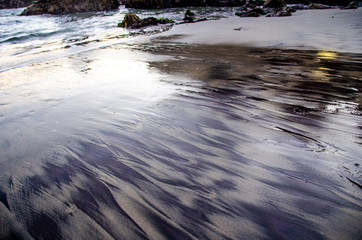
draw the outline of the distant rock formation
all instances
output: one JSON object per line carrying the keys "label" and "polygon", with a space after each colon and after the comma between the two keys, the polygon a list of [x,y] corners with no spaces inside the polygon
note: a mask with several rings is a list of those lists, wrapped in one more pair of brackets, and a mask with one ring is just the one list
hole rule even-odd
{"label": "distant rock formation", "polygon": [[[152,9],[157,9],[177,7],[202,6],[242,6],[248,3],[258,5],[260,5],[260,3],[264,3],[264,0],[123,0],[122,2],[125,4],[126,8]],[[346,6],[353,0],[284,0],[265,0],[266,5],[271,8],[278,8],[285,7],[285,3],[290,4],[295,4],[300,3],[302,4],[317,3],[327,4],[330,5]]]}
{"label": "distant rock formation", "polygon": [[309,5],[307,4],[313,3],[317,3],[326,5],[339,6],[346,6],[353,0],[286,0],[284,1],[288,4],[300,4],[298,3]]}
{"label": "distant rock formation", "polygon": [[23,11],[21,15],[28,15],[51,14],[64,14],[76,12],[102,11],[116,9],[120,6],[118,0],[61,0],[63,1],[55,0],[39,0],[38,2],[28,7]]}
{"label": "distant rock formation", "polygon": [[241,4],[243,2],[245,2],[245,0],[125,0],[125,6],[128,8],[152,9],[158,9],[176,7],[201,6],[237,6]]}
{"label": "distant rock formation", "polygon": [[32,3],[32,0],[0,0],[0,9],[18,8],[20,8],[28,6]]}

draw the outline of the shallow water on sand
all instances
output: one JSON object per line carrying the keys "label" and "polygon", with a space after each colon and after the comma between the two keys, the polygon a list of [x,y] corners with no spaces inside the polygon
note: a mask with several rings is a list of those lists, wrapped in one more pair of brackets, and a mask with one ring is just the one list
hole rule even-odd
{"label": "shallow water on sand", "polygon": [[[151,17],[162,18],[169,18],[175,21],[175,24],[182,22],[186,8],[164,9],[156,10],[126,9],[123,5],[120,8],[112,11],[75,13],[63,15],[49,15],[19,16],[24,9],[0,9],[0,72],[44,61],[67,56],[115,44],[122,43],[138,36],[146,36],[165,31],[171,28],[170,24],[161,25],[138,29],[128,29],[117,27],[127,13],[131,12],[136,14],[141,18]],[[208,20],[219,19],[224,17],[233,16],[236,9],[232,8],[226,8],[207,7],[203,8],[191,8],[192,11],[196,13],[197,19],[202,18],[207,18]]]}
{"label": "shallow water on sand", "polygon": [[361,170],[362,142],[361,96],[362,84],[362,55],[319,51],[303,51],[247,48],[232,46],[205,46],[173,44],[171,39],[155,39],[151,43],[117,45],[0,72],[0,170],[0,238],[13,237],[33,239],[357,239],[362,236],[361,222],[362,218]]}

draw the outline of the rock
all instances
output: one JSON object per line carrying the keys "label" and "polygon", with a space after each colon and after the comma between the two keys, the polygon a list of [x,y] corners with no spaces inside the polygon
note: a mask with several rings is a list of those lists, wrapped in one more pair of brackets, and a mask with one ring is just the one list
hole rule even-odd
{"label": "rock", "polygon": [[286,5],[286,4],[284,0],[266,0],[264,6],[266,8],[275,8],[280,9],[287,6]]}
{"label": "rock", "polygon": [[119,24],[118,25],[119,27],[132,28],[132,26],[141,21],[141,20],[137,15],[132,13],[129,13],[124,16],[124,20]]}
{"label": "rock", "polygon": [[308,6],[310,10],[311,9],[328,9],[332,8],[331,6],[322,4],[314,3],[313,3]]}
{"label": "rock", "polygon": [[291,16],[293,12],[297,11],[292,8],[288,7],[283,7],[285,8],[279,9],[277,10],[268,14],[267,13],[267,17],[282,17]]}
{"label": "rock", "polygon": [[261,7],[263,6],[264,2],[265,1],[255,0],[246,0],[242,1],[242,6],[240,10],[234,14],[241,17],[259,17],[260,15],[264,15],[266,14]]}
{"label": "rock", "polygon": [[163,18],[157,19],[153,17],[149,17],[144,19],[140,19],[137,15],[132,13],[129,13],[125,15],[124,19],[120,24],[119,22],[118,27],[123,27],[127,28],[136,29],[149,26],[161,24],[173,23],[173,21],[167,18]]}
{"label": "rock", "polygon": [[247,9],[243,11],[239,12],[237,12],[234,14],[240,17],[259,17],[261,15],[265,15],[266,13],[259,7],[252,9],[251,10]]}
{"label": "rock", "polygon": [[157,22],[160,24],[165,24],[174,23],[174,21],[170,19],[166,18],[160,18],[156,20],[158,21]]}
{"label": "rock", "polygon": [[295,11],[295,10],[291,8],[287,7],[285,8],[284,8],[280,11],[279,12],[277,16],[282,17],[291,16],[293,11],[294,13]]}
{"label": "rock", "polygon": [[32,0],[0,0],[0,9],[18,8],[20,8],[28,6],[32,3]]}
{"label": "rock", "polygon": [[194,22],[195,19],[194,15],[195,17],[195,13],[190,11],[191,10],[187,10],[185,13],[185,15],[183,19],[185,22]]}
{"label": "rock", "polygon": [[116,9],[120,6],[118,0],[61,0],[63,1],[55,0],[39,0],[39,1],[31,5],[24,10],[20,15],[28,15],[51,14],[66,14],[76,12],[104,11],[107,10]]}
{"label": "rock", "polygon": [[149,18],[142,19],[141,21],[134,23],[131,27],[131,28],[136,29],[149,26],[156,25],[158,24],[158,22],[156,18],[152,17],[147,17]]}
{"label": "rock", "polygon": [[284,1],[288,4],[302,4],[307,5],[311,3],[315,3],[327,5],[334,6],[346,6],[352,1],[350,0],[286,0]]}
{"label": "rock", "polygon": [[184,21],[179,24],[188,23],[192,23],[196,22],[205,21],[208,19],[206,18],[201,18],[197,19],[195,16],[195,13],[194,13],[189,10],[188,9],[185,13],[185,15],[183,19],[183,20]]}
{"label": "rock", "polygon": [[352,1],[345,7],[343,8],[346,9],[357,9],[359,5],[358,1],[356,0],[357,1]]}
{"label": "rock", "polygon": [[308,5],[302,4],[291,4],[293,5],[289,5],[292,9],[297,10],[305,10],[309,9]]}
{"label": "rock", "polygon": [[185,13],[185,16],[189,16],[194,17],[195,15],[195,13],[188,9]]}
{"label": "rock", "polygon": [[194,22],[194,18],[189,16],[185,16],[183,19],[184,23],[189,23]]}
{"label": "rock", "polygon": [[267,15],[267,17],[272,17],[277,16],[282,17],[287,16],[291,16],[293,11],[294,13],[296,10],[292,8],[286,6],[286,4],[284,0],[267,0],[264,5],[264,8],[256,7],[248,2],[245,3],[239,12],[236,13],[237,16],[244,17],[258,17],[261,15]]}
{"label": "rock", "polygon": [[294,13],[296,10],[286,6],[286,4],[284,0],[267,0],[265,3],[263,8],[257,7],[256,7],[248,2],[245,3],[239,12],[236,13],[237,16],[244,17],[258,17],[261,15],[267,15],[267,17],[278,16],[282,17],[285,16],[291,16],[293,11]]}
{"label": "rock", "polygon": [[[158,9],[176,7],[189,7],[210,6],[240,6],[241,3],[245,1],[241,0],[125,0],[125,4],[126,8],[150,9]],[[263,1],[261,0],[253,0],[257,2]]]}

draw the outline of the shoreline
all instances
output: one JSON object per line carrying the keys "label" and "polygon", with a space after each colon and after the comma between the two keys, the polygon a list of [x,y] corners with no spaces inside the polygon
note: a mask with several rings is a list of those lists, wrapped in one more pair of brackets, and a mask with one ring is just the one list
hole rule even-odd
{"label": "shoreline", "polygon": [[252,47],[282,48],[308,50],[322,50],[338,52],[362,53],[362,45],[360,41],[362,38],[362,8],[352,10],[329,9],[323,10],[304,10],[298,11],[290,17],[268,17],[248,18],[232,17],[218,20],[197,22],[197,23],[177,25],[170,30],[153,36],[150,38],[161,37],[167,37],[178,36],[174,41],[180,43],[195,44],[219,45],[221,44],[242,45]]}
{"label": "shoreline", "polygon": [[[196,30],[202,26],[212,27],[223,22],[264,20],[231,18],[227,19],[176,26],[169,32],[120,38],[98,37],[99,41],[88,42],[93,37],[78,40],[71,34],[62,34],[73,44],[68,48],[56,47],[57,51],[43,51],[53,46],[51,41],[42,40],[34,51],[24,51],[9,60],[37,58],[30,63],[1,72],[0,119],[3,134],[0,139],[0,167],[7,170],[0,177],[0,223],[4,226],[0,231],[0,238],[36,238],[89,239],[93,236],[103,239],[239,239],[241,235],[248,239],[357,239],[360,232],[362,202],[360,162],[362,133],[360,127],[362,77],[362,55],[324,52],[318,49],[310,51],[263,48],[243,46],[239,37],[233,44],[215,45],[198,44],[186,39],[194,37],[211,41]],[[191,29],[190,36],[176,38],[180,28]],[[216,35],[225,32],[240,33],[229,26],[225,29],[208,33]],[[293,18],[270,18],[266,21],[289,21]],[[259,25],[255,24],[254,31],[260,31]],[[107,20],[111,30],[113,21]]]}

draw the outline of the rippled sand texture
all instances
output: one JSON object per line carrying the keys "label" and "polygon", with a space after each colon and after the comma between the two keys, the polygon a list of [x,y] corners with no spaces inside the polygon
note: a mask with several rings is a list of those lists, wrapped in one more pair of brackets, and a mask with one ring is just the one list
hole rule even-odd
{"label": "rippled sand texture", "polygon": [[361,102],[362,78],[362,55],[327,52],[245,48],[232,46],[177,45],[166,39],[157,39],[146,45],[115,46],[19,68],[0,73],[0,170],[0,238],[16,237],[27,239],[271,239],[357,239],[362,236],[361,148],[362,138]]}

